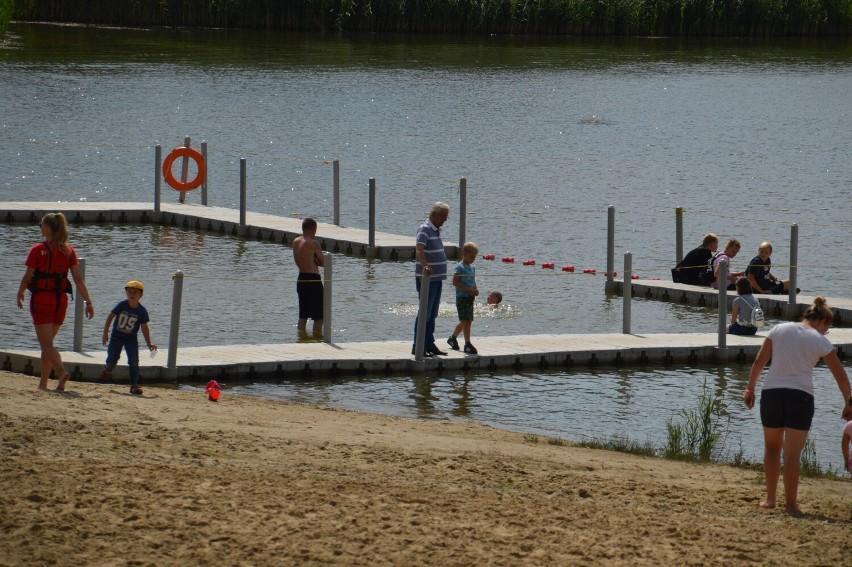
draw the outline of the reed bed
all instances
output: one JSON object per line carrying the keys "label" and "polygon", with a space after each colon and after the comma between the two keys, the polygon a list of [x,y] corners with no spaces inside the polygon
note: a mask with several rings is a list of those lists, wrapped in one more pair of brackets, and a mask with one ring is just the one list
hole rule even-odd
{"label": "reed bed", "polygon": [[[744,37],[845,36],[852,34],[852,0],[11,0],[14,4],[13,19],[27,21],[55,21],[124,26],[149,26],[210,27],[304,31],[331,31],[414,34],[487,34],[599,36],[639,36],[652,35],[706,37],[740,36]],[[0,0],[0,15],[4,3],[10,0]]]}
{"label": "reed bed", "polygon": [[0,0],[0,37],[4,34],[12,17],[14,6],[14,0]]}

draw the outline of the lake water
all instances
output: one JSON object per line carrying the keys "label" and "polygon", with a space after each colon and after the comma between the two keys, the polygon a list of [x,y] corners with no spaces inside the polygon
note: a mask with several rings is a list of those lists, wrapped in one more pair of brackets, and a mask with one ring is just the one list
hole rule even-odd
{"label": "lake water", "polygon": [[[230,31],[136,30],[14,24],[0,46],[0,200],[79,201],[153,201],[154,144],[167,151],[188,136],[209,144],[210,205],[238,208],[239,160],[248,159],[248,210],[333,221],[330,160],[341,160],[341,225],[366,228],[369,177],[378,183],[379,231],[412,235],[435,199],[452,205],[444,239],[458,240],[458,179],[467,178],[467,237],[498,262],[476,261],[479,287],[503,291],[507,307],[493,316],[483,312],[474,324],[474,336],[549,333],[621,332],[621,298],[605,295],[603,276],[582,275],[582,268],[606,269],[606,210],[615,205],[617,270],[627,250],[640,277],[667,277],[675,256],[675,207],[685,207],[685,250],[696,246],[706,231],[740,239],[744,249],[732,266],[743,268],[763,239],[773,240],[775,272],[787,276],[791,224],[799,226],[798,284],[805,292],[847,296],[852,249],[849,245],[852,128],[852,43],[844,41],[795,42],[708,41],[653,38],[594,41],[504,38],[368,38]],[[164,227],[86,227],[72,228],[72,243],[87,261],[87,280],[99,313],[85,328],[84,349],[100,349],[100,318],[121,296],[124,281],[143,279],[155,342],[167,342],[173,272],[185,272],[181,345],[295,341],[295,269],[288,247]],[[421,377],[246,386],[241,391],[417,416],[430,399],[431,417],[457,417],[461,384],[470,394],[467,417],[502,426],[566,437],[641,433],[660,440],[671,405],[690,408],[705,379],[734,399],[742,387],[742,368],[440,377],[423,397]],[[334,256],[334,341],[397,339],[411,335],[416,301],[411,262],[381,262]],[[633,306],[633,332],[715,331],[715,312],[699,308],[636,299]],[[27,248],[39,238],[37,226],[0,225],[0,294],[12,307]],[[0,345],[32,348],[36,344],[26,312],[11,308],[0,312]],[[813,431],[820,460],[839,466],[839,419],[826,417]],[[614,398],[609,427],[591,399],[608,400],[613,382],[624,382],[633,395]],[[829,388],[817,401],[826,411],[838,397],[831,377],[821,376]],[[760,429],[751,413],[741,415],[752,450]],[[455,322],[449,301],[438,323],[438,334],[448,334]],[[576,265],[575,274],[540,269],[541,262]],[[71,348],[70,327],[58,338],[62,348]],[[516,264],[499,263],[501,256],[516,257]]]}

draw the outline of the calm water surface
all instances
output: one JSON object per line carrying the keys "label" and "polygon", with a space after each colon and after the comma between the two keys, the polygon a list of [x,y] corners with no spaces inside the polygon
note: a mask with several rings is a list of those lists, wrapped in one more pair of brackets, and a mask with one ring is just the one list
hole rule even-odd
{"label": "calm water surface", "polygon": [[[571,40],[363,38],[222,31],[118,30],[64,26],[13,25],[0,49],[0,200],[79,201],[153,201],[153,145],[176,146],[187,136],[209,143],[210,205],[238,207],[239,158],[248,159],[249,210],[333,221],[330,159],[342,160],[341,224],[366,229],[368,179],[376,178],[379,196],[378,231],[412,235],[434,199],[447,201],[457,213],[459,178],[468,179],[467,235],[486,253],[517,258],[513,265],[477,260],[479,287],[503,291],[507,307],[493,317],[483,313],[473,325],[476,335],[621,332],[621,299],[604,295],[602,277],[579,274],[584,267],[605,271],[606,207],[617,207],[617,257],[632,251],[635,272],[644,277],[666,277],[674,259],[674,208],[685,207],[686,248],[697,245],[705,231],[742,240],[744,250],[733,266],[742,268],[765,238],[773,241],[777,275],[787,276],[790,224],[799,224],[799,285],[805,292],[847,296],[852,250],[848,245],[850,226],[852,47],[849,42],[758,43],[735,40],[699,42],[655,38],[590,42]],[[100,349],[100,318],[121,296],[125,280],[143,279],[155,340],[166,343],[173,272],[185,272],[181,345],[295,341],[295,270],[288,247],[161,227],[73,227],[72,242],[87,261],[87,279],[99,313],[85,328],[84,349]],[[511,428],[569,437],[621,434],[618,425],[658,439],[668,413],[691,405],[708,371],[676,369],[650,373],[448,377],[434,380],[426,395],[421,378],[246,386],[246,393],[306,399],[412,416],[431,403],[434,417],[464,416]],[[336,341],[399,339],[411,334],[415,299],[411,263],[372,262],[335,255],[334,336]],[[35,347],[28,315],[12,307],[27,248],[39,238],[37,226],[0,226],[0,294],[11,308],[0,311],[0,345]],[[715,331],[715,313],[700,308],[636,300],[633,307],[633,332]],[[815,436],[821,460],[835,463],[837,423],[827,420]],[[608,400],[615,380],[633,393],[610,402],[614,421],[607,426],[593,400]],[[575,275],[521,266],[521,259],[576,265]],[[740,370],[710,371],[714,385],[724,391]],[[455,314],[448,302],[439,321],[439,333],[450,331]],[[444,239],[457,241],[459,222],[451,212]],[[58,343],[70,349],[70,329],[63,329]],[[760,435],[751,423],[746,446]],[[471,391],[466,414],[458,404]]]}

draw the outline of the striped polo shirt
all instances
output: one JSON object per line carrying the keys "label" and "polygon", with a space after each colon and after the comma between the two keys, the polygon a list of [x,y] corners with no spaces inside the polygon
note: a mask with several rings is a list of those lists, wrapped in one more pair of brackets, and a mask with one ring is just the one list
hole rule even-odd
{"label": "striped polo shirt", "polygon": [[[420,226],[416,235],[416,244],[423,244],[425,248],[424,252],[427,263],[432,267],[432,275],[430,280],[445,280],[447,277],[447,258],[442,240],[440,236],[440,229],[433,224],[429,219]],[[422,267],[419,262],[416,262],[416,277],[422,276]]]}

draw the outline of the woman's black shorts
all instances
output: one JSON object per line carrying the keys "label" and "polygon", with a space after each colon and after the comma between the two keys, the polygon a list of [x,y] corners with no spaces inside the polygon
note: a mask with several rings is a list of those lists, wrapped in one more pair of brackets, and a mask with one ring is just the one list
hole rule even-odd
{"label": "woman's black shorts", "polygon": [[762,389],[760,404],[760,411],[762,426],[769,428],[788,428],[809,431],[814,413],[814,397],[810,394],[801,390],[785,388]]}

